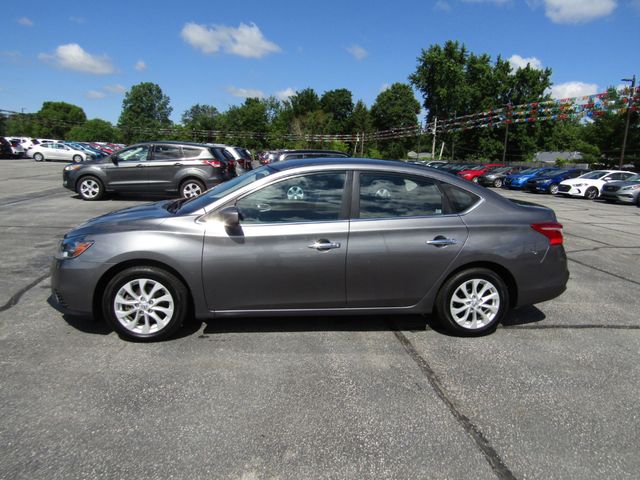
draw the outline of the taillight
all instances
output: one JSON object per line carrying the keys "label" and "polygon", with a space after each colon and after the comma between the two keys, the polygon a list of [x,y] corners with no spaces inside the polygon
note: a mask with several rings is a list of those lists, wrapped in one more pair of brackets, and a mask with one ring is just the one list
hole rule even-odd
{"label": "taillight", "polygon": [[218,160],[203,160],[202,162],[203,164],[208,165],[212,167],[218,168],[222,167],[222,162]]}
{"label": "taillight", "polygon": [[550,246],[559,245],[563,245],[563,239],[562,230],[563,226],[559,223],[555,222],[549,222],[543,223],[532,224],[531,228],[540,233],[549,239]]}

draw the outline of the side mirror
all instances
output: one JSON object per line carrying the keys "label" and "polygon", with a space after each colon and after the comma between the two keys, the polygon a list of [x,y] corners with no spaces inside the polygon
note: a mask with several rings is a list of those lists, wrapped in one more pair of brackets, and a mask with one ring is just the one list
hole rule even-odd
{"label": "side mirror", "polygon": [[110,156],[110,158],[113,164],[117,166],[118,166],[118,156],[114,154]]}
{"label": "side mirror", "polygon": [[226,207],[219,211],[219,214],[224,223],[225,227],[234,228],[239,227],[242,216],[236,206],[230,206]]}

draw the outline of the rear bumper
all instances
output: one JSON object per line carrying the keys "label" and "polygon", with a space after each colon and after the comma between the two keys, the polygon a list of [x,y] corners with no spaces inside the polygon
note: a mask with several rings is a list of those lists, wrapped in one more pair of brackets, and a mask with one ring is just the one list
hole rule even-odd
{"label": "rear bumper", "polygon": [[515,307],[534,304],[550,300],[559,296],[566,290],[566,286],[570,275],[568,268],[566,254],[562,246],[552,246],[548,251],[543,260],[534,268],[530,268],[525,272],[521,273],[527,277],[522,279],[517,279],[519,288],[517,301]]}

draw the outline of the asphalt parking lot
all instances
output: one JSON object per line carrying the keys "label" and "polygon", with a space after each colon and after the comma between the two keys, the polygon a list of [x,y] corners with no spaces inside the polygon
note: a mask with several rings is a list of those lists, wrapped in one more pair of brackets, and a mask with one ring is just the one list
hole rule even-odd
{"label": "asphalt parking lot", "polygon": [[374,317],[299,319],[250,319],[188,323],[171,341],[152,344],[126,343],[103,324],[60,314],[49,305],[49,261],[59,238],[70,228],[96,215],[153,199],[129,197],[85,203],[61,186],[62,163],[36,163],[30,160],[1,160],[0,165],[0,351],[0,479],[153,478],[310,479],[315,478],[562,479],[639,478],[640,452],[640,308],[640,208],[505,191],[505,195],[551,206],[563,225],[571,275],[567,292],[555,300],[512,312],[494,334],[479,338],[456,338],[429,327],[421,317]]}

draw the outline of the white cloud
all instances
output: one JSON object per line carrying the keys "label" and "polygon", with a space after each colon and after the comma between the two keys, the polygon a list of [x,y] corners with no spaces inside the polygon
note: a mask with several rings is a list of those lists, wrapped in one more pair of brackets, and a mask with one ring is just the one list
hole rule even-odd
{"label": "white cloud", "polygon": [[77,44],[66,44],[58,46],[53,54],[48,54],[42,53],[38,55],[39,59],[53,64],[61,68],[99,75],[105,75],[114,73],[115,69],[106,55],[99,56],[90,54],[84,50]]}
{"label": "white cloud", "polygon": [[559,99],[577,97],[591,95],[598,93],[598,84],[591,84],[575,81],[553,85],[550,90],[552,98]]}
{"label": "white cloud", "polygon": [[292,87],[287,88],[287,89],[275,92],[275,96],[278,100],[283,101],[288,100],[291,96],[295,95],[295,91]]}
{"label": "white cloud", "polygon": [[192,22],[185,24],[181,32],[181,37],[190,45],[206,54],[216,53],[220,51],[249,58],[261,58],[271,53],[276,53],[282,51],[278,45],[266,39],[257,25],[253,24],[247,25],[241,22],[238,28],[221,25],[216,25],[209,27]]}
{"label": "white cloud", "polygon": [[91,90],[86,93],[86,98],[94,100],[97,99],[101,99],[105,97],[106,96],[104,92],[93,90]]}
{"label": "white cloud", "polygon": [[538,70],[543,69],[541,61],[535,57],[526,57],[526,58],[516,54],[513,54],[508,60],[511,66],[511,69],[515,71],[519,69],[524,68],[528,65],[533,69]]}
{"label": "white cloud", "polygon": [[142,60],[138,60],[134,66],[135,70],[139,71],[143,71],[146,70],[147,66],[145,62]]}
{"label": "white cloud", "polygon": [[114,84],[116,85],[108,85],[104,87],[104,90],[110,93],[115,94],[121,94],[125,93],[127,89],[123,86],[119,84]]}
{"label": "white cloud", "polygon": [[257,98],[261,99],[265,97],[265,95],[261,90],[253,89],[237,88],[233,86],[229,86],[231,87],[227,87],[226,91],[230,94],[237,97],[244,98]]}
{"label": "white cloud", "polygon": [[445,0],[437,0],[433,8],[437,11],[447,12],[451,11],[451,7],[449,3]]}
{"label": "white cloud", "polygon": [[17,20],[18,24],[23,25],[21,26],[26,26],[30,27],[34,26],[34,24],[32,20],[27,17],[21,17],[21,18]]}
{"label": "white cloud", "polygon": [[345,49],[349,52],[352,56],[358,60],[362,60],[368,56],[368,52],[362,47],[356,44],[354,44],[349,47]]}
{"label": "white cloud", "polygon": [[379,93],[381,93],[389,89],[390,88],[390,84],[386,83],[383,83],[380,89]]}
{"label": "white cloud", "polygon": [[617,0],[544,0],[546,16],[556,23],[584,23],[611,14],[617,6]]}

